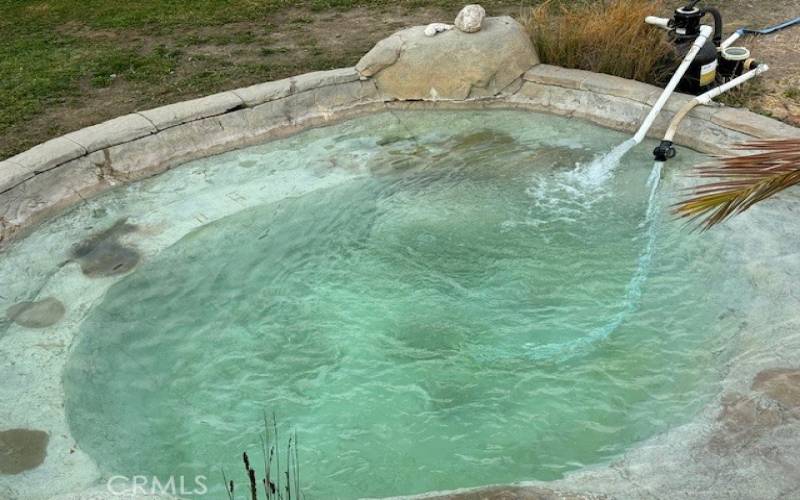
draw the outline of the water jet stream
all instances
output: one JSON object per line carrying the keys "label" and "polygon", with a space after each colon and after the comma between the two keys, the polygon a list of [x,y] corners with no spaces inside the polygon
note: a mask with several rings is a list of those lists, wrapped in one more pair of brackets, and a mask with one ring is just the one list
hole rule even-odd
{"label": "water jet stream", "polygon": [[[664,162],[655,162],[647,182],[647,186],[650,190],[644,219],[640,226],[645,228],[645,244],[638,257],[636,270],[627,285],[621,310],[602,326],[593,329],[587,335],[576,341],[566,344],[548,344],[536,346],[528,346],[527,353],[529,357],[536,360],[563,361],[579,354],[587,347],[597,342],[605,339],[619,327],[639,306],[643,291],[643,286],[649,272],[655,248],[655,242],[657,234],[657,217],[658,213],[657,194]],[[619,147],[613,151],[623,150]]]}
{"label": "water jet stream", "polygon": [[[623,308],[604,325],[594,329],[587,335],[579,340],[568,344],[548,344],[536,346],[529,346],[528,353],[534,359],[548,358],[567,359],[577,354],[587,346],[606,338],[619,327],[626,318],[637,309],[642,295],[642,287],[648,273],[652,256],[656,233],[655,223],[656,215],[656,196],[663,162],[656,162],[648,180],[650,191],[645,219],[643,224],[646,228],[646,243],[639,257],[636,270],[626,288]],[[654,122],[701,48],[713,31],[711,27],[705,25],[700,27],[700,32],[678,68],[633,137],[622,143],[603,156],[596,159],[579,173],[578,179],[586,186],[595,187],[603,184],[611,175],[618,165],[623,156],[635,146],[643,141]]]}
{"label": "water jet stream", "polygon": [[637,143],[635,139],[631,138],[618,145],[609,152],[591,162],[581,174],[580,181],[587,186],[599,186],[606,182],[621,160]]}

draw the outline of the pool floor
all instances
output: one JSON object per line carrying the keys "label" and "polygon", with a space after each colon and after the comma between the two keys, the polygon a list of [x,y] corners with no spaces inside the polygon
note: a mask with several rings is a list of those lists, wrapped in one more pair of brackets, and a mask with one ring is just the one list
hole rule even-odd
{"label": "pool floor", "polygon": [[[108,475],[207,476],[211,492],[224,496],[221,470],[245,485],[240,456],[247,449],[259,465],[264,415],[275,413],[284,439],[296,430],[303,491],[307,499],[377,497],[532,479],[551,480],[579,468],[612,460],[634,444],[688,420],[719,391],[725,344],[735,319],[726,313],[739,298],[714,293],[714,289],[734,290],[728,269],[734,259],[714,235],[699,238],[671,220],[668,207],[677,194],[669,171],[655,199],[657,217],[646,220],[651,143],[636,148],[600,183],[586,181],[591,162],[626,136],[574,120],[519,112],[385,112],[191,163],[153,179],[108,194],[66,217],[83,222],[90,235],[67,256],[81,267],[85,279],[103,282],[107,289],[87,306],[64,375],[67,417],[76,441]],[[684,150],[671,172],[704,157]]]}

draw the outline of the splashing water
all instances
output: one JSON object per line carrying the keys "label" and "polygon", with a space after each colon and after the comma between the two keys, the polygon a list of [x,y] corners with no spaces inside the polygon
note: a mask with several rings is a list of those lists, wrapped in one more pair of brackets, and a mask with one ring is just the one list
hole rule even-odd
{"label": "splashing water", "polygon": [[626,153],[632,149],[637,143],[634,139],[628,139],[607,153],[597,157],[589,163],[576,163],[575,168],[568,171],[555,173],[549,172],[545,175],[537,175],[532,185],[526,189],[527,194],[533,198],[537,208],[558,212],[564,221],[574,221],[575,217],[587,210],[596,202],[610,194],[603,189]]}
{"label": "splashing water", "polygon": [[537,176],[533,185],[525,191],[535,200],[537,207],[557,211],[563,215],[564,220],[573,220],[576,215],[590,208],[595,202],[609,195],[603,189],[622,159],[637,143],[634,139],[628,139],[607,153],[586,164],[576,163],[575,168],[568,171],[555,174],[549,173],[543,176]]}
{"label": "splashing water", "polygon": [[[663,162],[655,162],[646,184],[650,189],[645,217],[640,227],[646,228],[645,237],[645,244],[639,256],[636,269],[627,286],[622,309],[605,324],[592,330],[589,334],[568,344],[558,344],[528,345],[526,351],[530,359],[546,359],[563,361],[581,353],[583,349],[606,338],[618,328],[628,316],[636,310],[642,297],[642,289],[648,274],[654,251],[655,241],[657,234],[657,194],[660,181]],[[613,154],[609,154],[603,158],[609,158]],[[616,152],[620,147],[611,152]]]}
{"label": "splashing water", "polygon": [[610,177],[619,164],[623,156],[634,147],[638,143],[632,138],[620,144],[613,149],[608,153],[596,159],[584,168],[573,171],[574,178],[582,185],[586,187],[597,187],[603,185]]}

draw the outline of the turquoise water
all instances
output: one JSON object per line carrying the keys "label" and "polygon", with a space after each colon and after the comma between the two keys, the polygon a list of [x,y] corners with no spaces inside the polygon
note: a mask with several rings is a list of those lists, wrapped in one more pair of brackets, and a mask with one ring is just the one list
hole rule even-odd
{"label": "turquoise water", "polygon": [[[650,190],[650,143],[632,150],[602,183],[588,182],[590,162],[626,136],[572,120],[523,112],[388,112],[203,161],[214,183],[224,182],[219,172],[258,177],[286,170],[299,180],[337,175],[343,180],[323,188],[250,207],[197,228],[117,282],[88,314],[66,370],[67,413],[76,440],[108,473],[205,476],[216,497],[222,497],[220,468],[244,486],[239,457],[244,449],[259,457],[263,412],[276,412],[284,433],[294,427],[300,441],[301,480],[306,498],[351,498],[402,494],[531,479],[554,480],[571,470],[613,459],[631,445],[689,419],[716,392],[722,364],[719,353],[732,328],[725,316],[732,299],[715,295],[714,288],[728,278],[725,257],[714,238],[696,238],[671,221],[666,209],[675,191],[668,172],[660,192]],[[143,184],[140,190],[181,189],[176,172]],[[679,160],[691,164],[702,157],[685,150]]]}

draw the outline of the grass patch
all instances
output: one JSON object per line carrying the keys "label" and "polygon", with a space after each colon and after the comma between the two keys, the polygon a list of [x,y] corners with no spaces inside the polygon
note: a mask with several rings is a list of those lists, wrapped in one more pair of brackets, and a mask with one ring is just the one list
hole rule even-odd
{"label": "grass patch", "polygon": [[270,56],[278,54],[284,54],[290,51],[287,47],[262,47],[259,51],[262,56]]}
{"label": "grass patch", "polygon": [[787,98],[794,100],[800,101],[800,88],[796,87],[790,87],[784,92],[784,96]]}
{"label": "grass patch", "polygon": [[133,50],[118,48],[111,48],[101,53],[99,57],[92,62],[91,84],[96,87],[104,87],[109,85],[117,78],[121,77],[130,81],[148,83],[158,83],[172,73],[181,54],[179,50],[170,49],[161,44],[149,53],[143,54]]}
{"label": "grass patch", "polygon": [[582,1],[560,1],[550,0],[532,9],[524,23],[543,63],[609,74],[655,84],[663,84],[673,69],[673,49],[664,31],[645,24],[643,20],[647,15],[663,11],[664,3],[660,0],[611,0],[602,2]]}
{"label": "grass patch", "polygon": [[257,42],[257,38],[255,34],[249,31],[245,31],[239,32],[233,31],[229,33],[219,34],[197,35],[195,34],[182,37],[179,43],[183,46],[206,45],[214,45],[218,46],[251,44]]}
{"label": "grass patch", "polygon": [[80,75],[86,48],[72,39],[59,37],[49,33],[37,38],[30,37],[0,38],[0,117],[0,136],[20,120],[39,112],[45,105],[76,94],[78,89],[73,86],[73,80]]}

